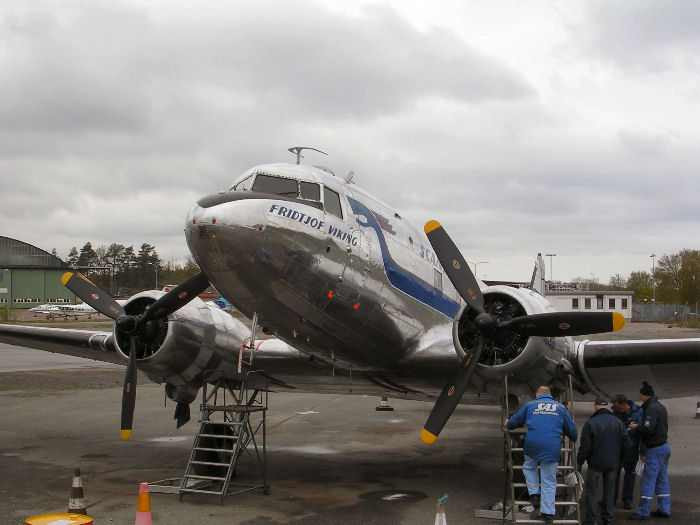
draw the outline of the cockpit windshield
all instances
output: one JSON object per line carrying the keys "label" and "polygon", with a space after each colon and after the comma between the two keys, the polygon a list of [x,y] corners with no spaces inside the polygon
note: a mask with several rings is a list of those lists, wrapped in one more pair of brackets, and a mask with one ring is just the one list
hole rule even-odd
{"label": "cockpit windshield", "polygon": [[317,183],[302,181],[290,178],[286,178],[259,173],[255,177],[252,187],[252,191],[286,196],[294,198],[298,198],[320,202],[321,198],[320,185]]}
{"label": "cockpit windshield", "polygon": [[253,191],[262,193],[282,195],[292,197],[298,197],[298,181],[294,179],[284,178],[261,174],[257,174],[252,189]]}
{"label": "cockpit windshield", "polygon": [[[319,183],[300,180],[293,178],[261,173],[252,173],[237,182],[233,187],[232,191],[250,191],[269,194],[278,195],[321,203],[321,187]],[[343,217],[339,194],[324,186],[323,193],[324,208],[329,213],[342,219]]]}

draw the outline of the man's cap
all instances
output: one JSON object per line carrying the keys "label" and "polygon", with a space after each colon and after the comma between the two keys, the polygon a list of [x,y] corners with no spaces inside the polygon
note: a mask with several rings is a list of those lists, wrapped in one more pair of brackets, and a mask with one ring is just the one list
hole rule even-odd
{"label": "man's cap", "polygon": [[599,397],[595,399],[594,405],[597,406],[608,406],[609,402],[607,398],[605,397]]}
{"label": "man's cap", "polygon": [[643,380],[643,384],[639,391],[640,394],[647,396],[652,396],[654,395],[654,391],[650,384]]}

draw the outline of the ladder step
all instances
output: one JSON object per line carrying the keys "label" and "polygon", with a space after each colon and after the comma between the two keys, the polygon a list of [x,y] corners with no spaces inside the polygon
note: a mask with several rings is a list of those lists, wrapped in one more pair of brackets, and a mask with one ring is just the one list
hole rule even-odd
{"label": "ladder step", "polygon": [[[524,449],[521,447],[511,447],[511,452],[523,452]],[[570,448],[561,448],[560,451],[563,452],[572,452],[572,449]]]}
{"label": "ladder step", "polygon": [[[577,502],[575,501],[555,501],[555,506],[573,506],[577,504]],[[527,505],[532,503],[528,500],[516,500],[514,503],[517,505]]]}
{"label": "ladder step", "polygon": [[[555,523],[559,525],[578,525],[578,520],[559,520],[555,519],[554,522]],[[535,520],[529,519],[531,520],[517,520],[516,523],[544,523],[544,521],[542,520]],[[508,521],[510,520],[505,520]]]}
{"label": "ladder step", "polygon": [[221,421],[198,420],[198,423],[203,424],[211,425],[226,426],[230,427],[239,426],[244,424],[244,422]]}
{"label": "ladder step", "polygon": [[184,476],[184,480],[193,479],[211,480],[218,481],[223,481],[227,479],[224,477],[209,476],[199,475],[188,474]]}
{"label": "ladder step", "polygon": [[[527,487],[527,483],[512,483],[513,488],[514,487],[523,488]],[[557,490],[559,488],[570,488],[569,485],[561,483],[557,483],[556,486]]]}
{"label": "ladder step", "polygon": [[191,463],[189,464],[205,465],[214,466],[224,467],[228,467],[231,463],[212,462],[193,460],[189,462]]}
{"label": "ladder step", "polygon": [[197,435],[200,437],[212,438],[221,439],[228,439],[235,440],[239,437],[236,435],[223,435],[211,434],[201,433]]}
{"label": "ladder step", "polygon": [[180,492],[200,493],[207,494],[215,494],[220,495],[224,492],[222,491],[213,491],[201,489],[186,488],[182,488],[181,487]]}
{"label": "ladder step", "polygon": [[229,454],[233,454],[233,451],[229,449],[207,448],[209,447],[193,447],[194,450],[213,452],[225,453]]}
{"label": "ladder step", "polygon": [[[571,465],[558,465],[556,470],[572,470],[574,467]],[[520,464],[513,464],[513,469],[518,470],[522,469],[524,465]]]}

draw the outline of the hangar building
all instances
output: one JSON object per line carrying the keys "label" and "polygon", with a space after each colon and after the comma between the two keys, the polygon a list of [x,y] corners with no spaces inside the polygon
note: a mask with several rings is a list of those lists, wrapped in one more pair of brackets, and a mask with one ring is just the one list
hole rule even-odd
{"label": "hangar building", "polygon": [[59,258],[34,246],[12,238],[0,236],[0,309],[9,308],[29,308],[43,304],[75,304],[76,296],[61,284],[61,277],[68,269],[67,265]]}

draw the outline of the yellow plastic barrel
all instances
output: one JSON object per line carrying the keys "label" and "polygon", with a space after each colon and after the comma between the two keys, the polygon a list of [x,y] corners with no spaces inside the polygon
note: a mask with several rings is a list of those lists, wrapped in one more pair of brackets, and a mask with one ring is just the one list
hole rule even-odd
{"label": "yellow plastic barrel", "polygon": [[33,516],[26,518],[25,525],[93,525],[93,518],[87,515],[75,514],[46,514]]}

